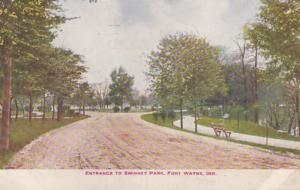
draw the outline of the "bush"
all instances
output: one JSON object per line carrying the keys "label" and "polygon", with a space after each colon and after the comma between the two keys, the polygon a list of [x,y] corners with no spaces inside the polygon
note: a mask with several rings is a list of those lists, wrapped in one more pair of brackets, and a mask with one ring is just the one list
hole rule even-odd
{"label": "bush", "polygon": [[114,107],[113,108],[113,112],[118,113],[116,112],[120,112],[120,108],[116,106]]}
{"label": "bush", "polygon": [[69,109],[65,111],[65,115],[68,117],[72,117],[75,116],[75,110],[74,110]]}
{"label": "bush", "polygon": [[173,120],[176,118],[176,114],[173,110],[168,112],[168,117]]}
{"label": "bush", "polygon": [[159,113],[155,112],[152,113],[152,114],[155,120],[157,121],[159,116]]}
{"label": "bush", "polygon": [[82,115],[78,112],[74,112],[74,116],[76,117],[80,117]]}
{"label": "bush", "polygon": [[165,111],[161,111],[160,114],[160,116],[164,122],[166,119],[166,115],[167,115]]}
{"label": "bush", "polygon": [[221,108],[218,106],[214,106],[213,108],[212,106],[208,113],[208,116],[211,117],[221,117],[223,112],[222,108]]}
{"label": "bush", "polygon": [[208,108],[204,108],[202,111],[203,116],[208,116],[209,115],[209,111]]}
{"label": "bush", "polygon": [[42,106],[38,106],[37,109],[39,112],[43,112],[43,107]]}
{"label": "bush", "polygon": [[130,111],[130,107],[125,107],[124,110],[124,112],[129,112]]}

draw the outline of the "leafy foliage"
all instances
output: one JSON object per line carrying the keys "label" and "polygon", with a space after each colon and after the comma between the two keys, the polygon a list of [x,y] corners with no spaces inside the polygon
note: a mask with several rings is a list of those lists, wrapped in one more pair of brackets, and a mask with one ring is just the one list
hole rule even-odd
{"label": "leafy foliage", "polygon": [[132,87],[134,83],[134,77],[129,75],[130,74],[126,73],[125,69],[121,67],[119,67],[119,68],[112,71],[111,76],[112,83],[111,84],[109,87],[110,91],[109,93],[111,101],[116,105],[121,107],[122,108],[125,101],[129,101],[132,95]]}

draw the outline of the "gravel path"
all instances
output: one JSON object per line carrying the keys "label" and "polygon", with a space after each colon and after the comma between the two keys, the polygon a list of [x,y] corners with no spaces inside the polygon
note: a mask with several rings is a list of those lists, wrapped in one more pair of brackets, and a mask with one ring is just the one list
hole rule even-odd
{"label": "gravel path", "polygon": [[[268,145],[274,146],[277,147],[293,149],[300,150],[300,142],[298,141],[283,140],[281,139],[268,138]],[[255,136],[233,132],[231,135],[231,138],[237,140],[249,142],[256,143],[264,145],[266,144],[266,138],[264,137]],[[184,128],[191,131],[195,131],[194,118],[189,116],[184,116],[183,122],[184,124]],[[214,136],[216,135],[211,127],[204,126],[202,125],[198,125],[198,133],[201,133]],[[180,127],[180,120],[174,122],[174,126]]]}
{"label": "gravel path", "polygon": [[228,142],[181,132],[176,130],[160,127],[146,122],[140,119],[140,114],[132,113],[125,114],[125,113],[116,114],[108,113],[90,113],[91,117],[52,131],[38,138],[15,155],[7,167],[29,169],[81,169],[85,168],[104,169],[243,169],[250,168],[254,169],[281,168],[300,168],[300,159],[273,154],[254,147]]}

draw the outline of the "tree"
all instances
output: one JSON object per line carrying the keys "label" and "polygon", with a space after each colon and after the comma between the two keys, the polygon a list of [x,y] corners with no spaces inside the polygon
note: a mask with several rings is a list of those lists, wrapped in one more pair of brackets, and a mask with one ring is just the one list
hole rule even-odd
{"label": "tree", "polygon": [[293,88],[292,92],[293,96],[292,98],[295,108],[297,124],[298,128],[300,128],[300,112],[299,108],[300,78],[300,29],[300,12],[299,10],[300,4],[299,0],[262,0],[263,5],[260,10],[257,21],[250,25],[250,33],[256,37],[251,39],[253,43],[257,42],[257,46],[261,49],[263,55],[269,60],[268,69],[278,73],[276,77],[292,85],[288,85]]}
{"label": "tree", "polygon": [[283,86],[281,81],[279,80],[275,80],[277,81],[269,81],[265,87],[262,91],[260,96],[260,107],[264,110],[265,116],[267,119],[267,124],[277,130],[279,130],[280,129],[283,122],[282,114],[280,114],[281,109],[281,105],[282,105],[284,100],[283,91]]}
{"label": "tree", "polygon": [[9,150],[9,131],[10,125],[11,93],[12,67],[14,57],[18,56],[19,53],[27,53],[29,56],[35,50],[37,50],[47,42],[49,42],[53,37],[53,28],[64,21],[64,17],[60,13],[60,8],[56,0],[33,1],[25,0],[6,0],[0,2],[0,52],[3,69],[3,88],[2,121],[2,126],[0,144],[0,149]]}
{"label": "tree", "polygon": [[134,82],[134,77],[129,75],[130,74],[126,73],[125,69],[121,67],[117,68],[119,69],[114,69],[111,74],[111,78],[112,82],[109,87],[110,91],[109,95],[111,100],[115,105],[120,106],[121,106],[121,111],[123,111],[123,108],[125,101],[129,101],[132,95],[132,93],[133,89],[132,89]]}
{"label": "tree", "polygon": [[63,108],[64,103],[64,99],[69,98],[75,90],[81,78],[82,74],[86,71],[85,67],[81,64],[83,61],[81,56],[73,53],[72,51],[59,48],[55,48],[53,51],[51,63],[51,69],[48,70],[47,79],[50,85],[48,90],[55,96],[54,101],[56,98],[57,104],[57,120],[61,120],[64,112]]}
{"label": "tree", "polygon": [[[258,59],[259,55],[258,42],[258,37],[255,32],[251,31],[247,26],[244,28],[244,35],[247,40],[249,48],[250,51],[251,49],[254,55],[253,57],[254,57],[253,71],[251,77],[254,84],[253,85],[252,95],[254,98],[254,102],[256,103],[258,102],[259,84],[259,78]],[[258,123],[259,121],[259,110],[258,106],[255,106],[255,122]]]}
{"label": "tree", "polygon": [[139,97],[140,101],[140,107],[144,107],[144,106],[148,105],[149,101],[148,103],[148,97],[146,95],[142,95]]}
{"label": "tree", "polygon": [[109,103],[107,102],[107,98],[109,98],[109,84],[108,80],[105,80],[104,82],[97,84],[96,83],[94,87],[95,89],[95,95],[96,101],[100,109],[104,109]]}
{"label": "tree", "polygon": [[[240,55],[236,53],[226,53],[222,60],[224,64],[222,69],[225,77],[225,82],[228,89],[228,94],[227,92],[226,100],[227,104],[231,105],[235,104],[244,105],[246,94],[245,96],[245,91],[243,79],[244,77],[241,64],[240,63]],[[222,99],[221,95],[216,97],[211,97],[209,100],[210,103],[214,105],[218,105],[222,104]],[[246,70],[249,71],[249,70],[246,65]],[[248,76],[246,80],[249,80]]]}
{"label": "tree", "polygon": [[188,42],[186,50],[186,61],[184,67],[182,64],[182,70],[184,70],[185,76],[185,81],[187,88],[188,95],[190,102],[190,104],[194,106],[195,124],[195,132],[197,132],[197,125],[198,105],[202,102],[210,97],[215,95],[219,93],[225,96],[227,88],[224,82],[224,73],[223,75],[220,59],[220,49],[216,47],[210,45],[205,39],[192,35],[186,36],[186,41]]}
{"label": "tree", "polygon": [[21,55],[16,58],[14,64],[13,74],[14,76],[12,80],[12,98],[16,98],[18,96],[24,96],[28,97],[29,101],[28,110],[28,118],[30,122],[32,118],[33,106],[34,98],[38,97],[43,91],[43,87],[41,83],[43,82],[46,76],[43,74],[42,70],[46,69],[44,63],[38,60],[42,58],[43,57],[39,54],[35,53],[35,57],[33,57],[26,55]]}
{"label": "tree", "polygon": [[[172,108],[178,101],[181,111],[184,101],[188,102],[193,108],[195,116],[195,130],[197,133],[197,105],[203,100],[219,92],[223,94],[226,90],[219,57],[220,53],[219,49],[210,45],[205,39],[197,37],[196,35],[183,33],[172,35],[170,35],[162,39],[156,51],[152,51],[149,57],[148,64],[149,68],[148,77],[151,84],[151,88],[158,98],[162,106],[170,105]],[[182,126],[182,110],[181,112],[181,128]]]}
{"label": "tree", "polygon": [[95,99],[93,99],[95,95],[94,96],[94,92],[91,87],[87,82],[82,82],[84,83],[80,83],[77,89],[74,94],[73,98],[75,102],[79,105],[79,112],[80,112],[82,108],[82,112],[84,116],[85,115],[86,107],[86,105],[92,104],[94,103],[90,103]]}
{"label": "tree", "polygon": [[[246,61],[247,56],[246,58],[248,48],[247,47],[247,43],[246,38],[244,34],[242,34],[242,36],[239,43],[239,41],[236,41],[236,44],[239,50],[240,59],[240,63],[242,68],[242,78],[244,90],[244,97],[243,104],[246,110],[249,108],[248,88],[247,76]],[[248,120],[248,114],[245,114],[246,118],[244,119]]]}
{"label": "tree", "polygon": [[[152,51],[148,57],[148,66],[149,70],[147,73],[148,79],[150,83],[150,87],[153,93],[159,101],[163,109],[167,109],[174,108],[174,106],[179,106],[180,112],[180,118],[181,128],[183,128],[183,105],[186,94],[186,89],[184,75],[181,65],[184,65],[186,60],[183,54],[187,51],[186,47],[186,43],[184,38],[185,34],[179,34],[177,35],[169,35],[162,39],[159,44],[156,51]],[[179,102],[179,105],[176,103]]]}
{"label": "tree", "polygon": [[[129,101],[130,105],[131,106],[135,107],[137,108],[139,104],[140,106],[140,93],[137,89],[133,89],[132,94],[132,95]],[[140,107],[141,109],[141,106]]]}
{"label": "tree", "polygon": [[[250,111],[254,110],[253,121],[258,122],[259,118],[258,95],[262,85],[261,82],[262,74],[264,69],[259,68],[258,59],[258,49],[255,45],[250,42],[248,34],[245,29],[244,37],[242,42],[237,42],[243,48],[242,52],[245,50],[245,53],[240,52],[241,50],[230,52],[222,52],[223,71],[225,76],[225,81],[227,85],[228,89],[228,94],[225,98],[225,102],[227,106],[236,105],[242,105],[244,108],[244,115],[246,120],[248,120],[250,115]],[[213,97],[210,101],[216,102],[222,98],[220,97]],[[260,65],[263,65],[265,61],[263,59],[260,63]],[[240,55],[243,54],[243,56]]]}

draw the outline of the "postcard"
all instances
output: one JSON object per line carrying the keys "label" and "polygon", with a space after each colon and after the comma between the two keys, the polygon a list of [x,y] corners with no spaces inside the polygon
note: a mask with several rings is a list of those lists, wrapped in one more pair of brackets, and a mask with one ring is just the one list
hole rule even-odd
{"label": "postcard", "polygon": [[300,190],[300,0],[76,0],[0,0],[0,108],[1,112],[0,133],[0,190],[26,189],[178,189]]}

